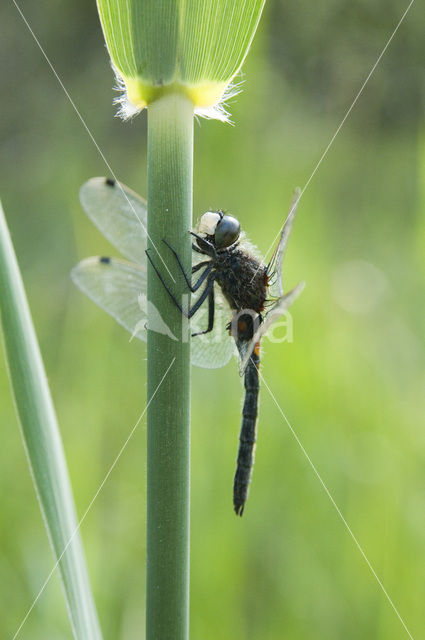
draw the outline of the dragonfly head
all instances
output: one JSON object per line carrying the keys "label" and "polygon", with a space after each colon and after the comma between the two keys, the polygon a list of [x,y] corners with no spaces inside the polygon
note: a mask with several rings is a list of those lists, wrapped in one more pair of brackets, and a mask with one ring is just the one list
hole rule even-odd
{"label": "dragonfly head", "polygon": [[224,249],[229,247],[239,239],[240,233],[240,224],[238,220],[232,216],[226,215],[221,211],[214,212],[207,212],[203,214],[200,220],[198,228],[200,233],[205,233],[208,240],[214,243],[215,247],[218,249]]}

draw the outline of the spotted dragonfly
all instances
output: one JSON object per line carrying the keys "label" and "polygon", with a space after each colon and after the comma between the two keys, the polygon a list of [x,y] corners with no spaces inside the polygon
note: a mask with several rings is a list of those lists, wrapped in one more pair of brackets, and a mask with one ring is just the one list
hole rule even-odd
{"label": "spotted dragonfly", "polygon": [[[243,513],[253,468],[258,408],[260,352],[260,340],[276,319],[286,311],[303,289],[303,282],[284,295],[282,280],[282,264],[300,193],[296,191],[270,263],[264,264],[242,234],[237,219],[220,211],[206,212],[200,219],[196,231],[192,231],[194,264],[191,275],[186,274],[178,255],[165,239],[165,243],[182,271],[190,292],[194,294],[203,287],[202,292],[192,307],[184,307],[174,295],[172,288],[158,262],[147,250],[147,201],[122,184],[108,178],[93,178],[84,184],[80,191],[80,199],[85,212],[107,239],[130,261],[112,257],[91,257],[80,262],[72,271],[72,280],[90,298],[113,317],[134,336],[146,342],[148,330],[158,331],[176,339],[156,309],[150,307],[146,297],[148,259],[174,302],[186,317],[190,318],[192,365],[207,368],[218,368],[224,366],[234,354],[239,356],[240,375],[244,376],[245,395],[233,495],[234,510],[238,516]],[[208,301],[208,318],[206,323],[200,311],[203,301]]]}

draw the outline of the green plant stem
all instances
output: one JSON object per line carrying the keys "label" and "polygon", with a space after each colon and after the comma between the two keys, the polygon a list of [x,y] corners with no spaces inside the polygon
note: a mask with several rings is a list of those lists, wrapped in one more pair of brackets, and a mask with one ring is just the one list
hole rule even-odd
{"label": "green plant stem", "polygon": [[[150,266],[148,273],[148,298],[178,340],[173,340],[160,333],[148,330],[148,383],[147,488],[147,599],[146,617],[147,640],[186,640],[188,636],[189,580],[189,495],[190,449],[190,345],[188,340],[182,340],[183,329],[187,324],[169,297],[158,277]],[[193,164],[193,105],[183,95],[171,94],[152,103],[148,110],[148,230],[150,241],[150,254],[179,301],[187,289],[173,256],[161,240],[165,238],[178,253],[188,273],[191,267],[191,238],[188,232],[191,227]],[[165,265],[160,260],[156,248],[163,257]],[[174,282],[166,269],[171,272]]]}
{"label": "green plant stem", "polygon": [[[45,372],[24,288],[3,211],[0,204],[0,305],[4,344],[9,373],[16,409],[19,419],[28,460],[46,528],[59,568],[69,615],[74,637],[80,640],[97,640],[101,638],[101,634],[91,590],[81,542],[78,532],[76,515],[63,447]],[[46,567],[46,577],[50,571]]]}

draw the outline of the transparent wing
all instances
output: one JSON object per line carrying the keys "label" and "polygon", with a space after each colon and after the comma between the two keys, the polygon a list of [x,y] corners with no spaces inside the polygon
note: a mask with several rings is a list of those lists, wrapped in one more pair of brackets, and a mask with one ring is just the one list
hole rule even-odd
{"label": "transparent wing", "polygon": [[244,374],[247,365],[250,357],[257,342],[261,340],[261,339],[272,325],[292,304],[304,289],[305,283],[301,282],[289,292],[277,299],[275,303],[270,309],[262,322],[254,334],[252,340],[240,345],[240,340],[238,345],[240,356],[240,365],[239,367],[240,375]]}
{"label": "transparent wing", "polygon": [[270,293],[273,298],[281,298],[283,295],[282,270],[282,265],[288,242],[289,237],[292,227],[301,193],[300,189],[296,188],[294,192],[287,217],[282,228],[278,242],[268,266],[268,272],[272,279],[270,286]]}
{"label": "transparent wing", "polygon": [[239,355],[239,375],[243,377],[250,358],[254,350],[257,340],[253,339],[249,341],[244,341],[240,340],[236,341],[236,343]]}
{"label": "transparent wing", "polygon": [[[92,257],[80,262],[71,272],[72,281],[93,301],[103,309],[136,338],[147,341],[147,328],[168,336],[173,340],[177,340],[160,314],[146,299],[146,271],[144,267],[121,259]],[[192,365],[205,368],[218,368],[227,364],[235,350],[234,342],[226,329],[230,316],[229,310],[219,293],[216,297],[214,332],[200,336],[195,336],[191,342]],[[191,322],[191,332],[203,331],[208,325],[208,310],[203,305]],[[150,323],[148,328],[148,310]]]}
{"label": "transparent wing", "polygon": [[146,327],[147,317],[145,301],[146,283],[146,272],[143,267],[119,259],[92,257],[84,260],[75,266],[71,273],[72,280],[89,298],[108,313],[134,336],[146,342]]}
{"label": "transparent wing", "polygon": [[[225,366],[229,361],[233,355],[237,356],[237,352],[234,340],[230,335],[227,326],[231,319],[231,313],[229,307],[223,297],[219,288],[215,283],[214,288],[215,305],[214,320],[214,326],[212,331],[206,334],[195,336],[191,340],[191,350],[192,364],[199,367],[206,368],[219,368]],[[206,301],[197,312],[191,320],[191,332],[194,333],[205,330],[208,325],[208,303]],[[194,299],[192,295],[192,305]]]}
{"label": "transparent wing", "polygon": [[84,183],[80,190],[80,201],[87,215],[102,233],[124,256],[137,263],[145,263],[145,257],[144,252],[147,245],[147,204],[145,200],[126,186],[113,180],[100,177],[95,177]]}

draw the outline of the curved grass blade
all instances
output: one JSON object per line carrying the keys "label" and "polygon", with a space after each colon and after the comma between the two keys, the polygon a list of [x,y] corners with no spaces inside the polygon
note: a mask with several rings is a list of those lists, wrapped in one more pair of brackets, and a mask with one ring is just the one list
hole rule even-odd
{"label": "curved grass blade", "polygon": [[0,204],[0,307],[4,346],[11,386],[32,477],[54,556],[58,562],[67,608],[74,637],[80,640],[100,640],[102,636],[92,595],[81,541],[77,527],[77,519],[65,457],[54,408],[21,276],[2,209]]}

